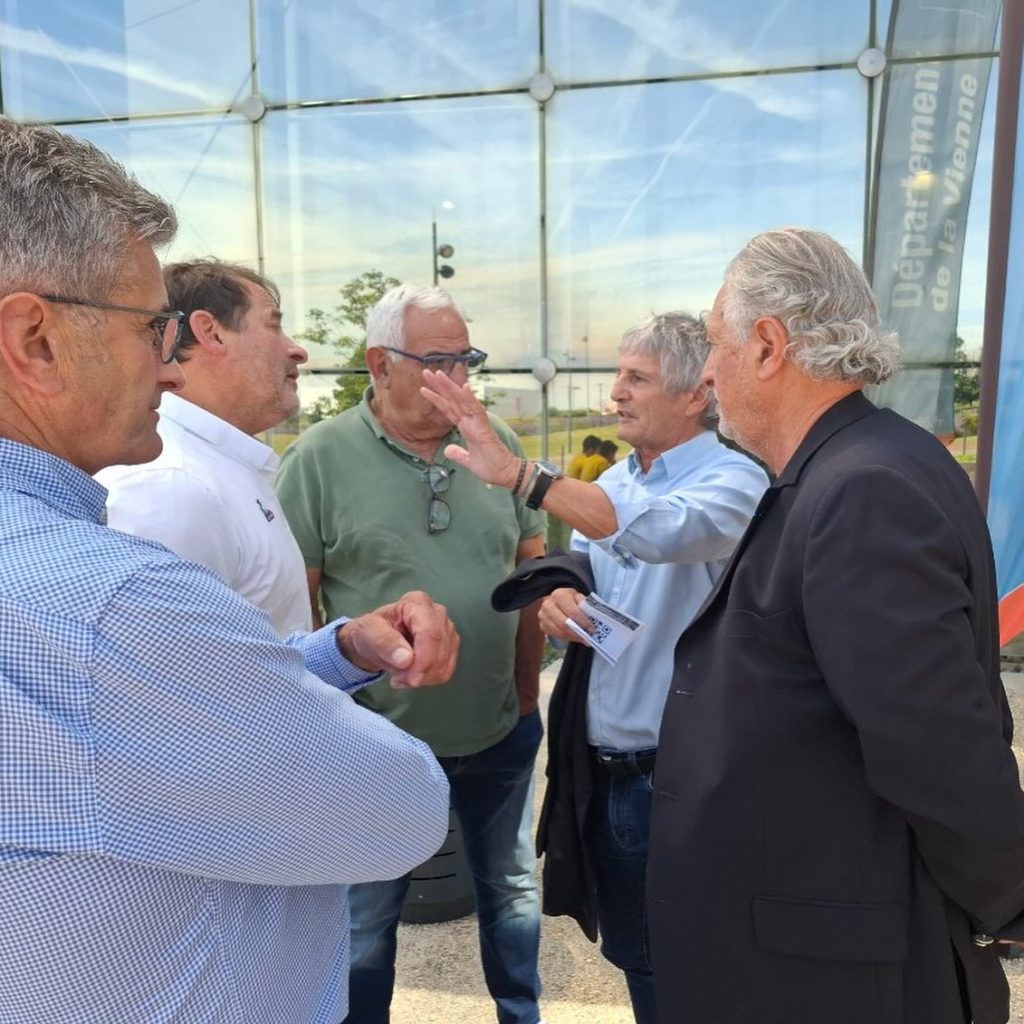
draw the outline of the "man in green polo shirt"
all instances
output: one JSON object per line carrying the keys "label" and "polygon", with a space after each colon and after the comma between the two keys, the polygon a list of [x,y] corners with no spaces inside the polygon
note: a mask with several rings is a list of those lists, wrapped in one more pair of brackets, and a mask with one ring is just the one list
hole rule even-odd
{"label": "man in green polo shirt", "polygon": [[[277,480],[280,499],[305,560],[314,615],[333,616],[340,607],[350,615],[384,604],[414,587],[445,606],[462,639],[458,667],[448,686],[421,690],[394,689],[384,680],[361,690],[356,698],[430,745],[448,776],[475,885],[484,974],[501,1024],[539,1024],[539,912],[527,807],[534,762],[543,732],[536,703],[542,638],[533,608],[518,618],[491,610],[490,593],[518,561],[544,553],[544,519],[505,489],[488,487],[444,458],[444,447],[459,437],[450,424],[419,392],[424,364],[462,381],[487,356],[470,345],[465,322],[444,290],[403,285],[388,291],[368,315],[366,358],[372,381],[360,405],[311,428],[285,453]],[[408,877],[351,888],[352,954],[348,1024],[387,1024],[393,987],[398,918],[410,882]],[[521,456],[521,446],[509,427],[492,416],[496,431],[510,450]]]}

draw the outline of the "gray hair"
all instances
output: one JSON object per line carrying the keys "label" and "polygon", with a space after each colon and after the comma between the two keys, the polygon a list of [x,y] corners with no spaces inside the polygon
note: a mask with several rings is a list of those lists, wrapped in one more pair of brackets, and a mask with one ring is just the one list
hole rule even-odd
{"label": "gray hair", "polygon": [[[438,286],[428,287],[403,283],[388,290],[368,312],[366,323],[367,347],[385,347],[401,350],[405,349],[404,320],[407,309],[434,310],[450,309],[462,316],[450,294]],[[401,357],[388,352],[390,360],[394,361]]]}
{"label": "gray hair", "polygon": [[778,317],[790,334],[786,353],[811,379],[876,384],[887,379],[900,368],[900,349],[897,335],[882,327],[876,302],[862,269],[834,239],[824,233],[793,227],[768,231],[755,236],[728,266],[725,277],[724,319],[737,340],[745,337],[758,316]]}
{"label": "gray hair", "polygon": [[0,116],[0,296],[23,290],[61,293],[67,296],[104,300],[119,283],[126,267],[126,247],[140,240],[157,248],[171,241],[177,231],[177,220],[171,205],[143,188],[123,167],[92,144],[74,138],[46,125],[20,123]]}
{"label": "gray hair", "polygon": [[[704,319],[681,311],[672,311],[651,317],[626,331],[619,345],[620,354],[636,354],[655,357],[659,360],[661,384],[665,392],[671,394],[698,388],[701,384],[703,368],[709,352]],[[701,417],[701,425],[710,429],[717,423],[717,403],[713,393],[709,391],[707,407]]]}

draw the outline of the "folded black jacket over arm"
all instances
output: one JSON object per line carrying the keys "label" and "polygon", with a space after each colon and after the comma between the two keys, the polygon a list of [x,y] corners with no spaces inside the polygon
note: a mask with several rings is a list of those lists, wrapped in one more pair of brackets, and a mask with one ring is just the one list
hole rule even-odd
{"label": "folded black jacket over arm", "polygon": [[[563,661],[548,708],[547,737],[548,744],[547,785],[537,832],[537,854],[544,854],[542,911],[549,916],[571,916],[591,941],[597,941],[596,875],[583,833],[592,786],[592,765],[587,742],[587,693],[593,650],[582,643],[570,643]],[[589,595],[595,587],[589,559],[585,554],[555,552],[545,557],[523,561],[492,593],[492,606],[499,612],[519,609],[561,587],[570,587]]]}

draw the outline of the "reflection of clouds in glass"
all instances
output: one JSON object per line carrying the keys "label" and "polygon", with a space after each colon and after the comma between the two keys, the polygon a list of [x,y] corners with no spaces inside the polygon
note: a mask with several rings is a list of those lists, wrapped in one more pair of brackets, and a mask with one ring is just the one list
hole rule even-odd
{"label": "reflection of clouds in glass", "polygon": [[236,120],[85,125],[64,129],[80,138],[87,139],[130,168],[143,185],[172,202],[179,216],[179,234],[169,250],[161,255],[165,261],[210,254],[254,264],[257,259],[251,126]]}
{"label": "reflection of clouds in glass", "polygon": [[460,100],[426,104],[392,104],[365,110],[302,111],[268,117],[263,134],[267,268],[285,291],[298,323],[309,308],[333,308],[339,286],[371,268],[406,281],[431,282],[431,220],[436,215],[439,242],[454,246],[455,277],[445,284],[472,320],[470,328],[475,343],[512,365],[530,362],[540,345],[539,193],[537,112],[533,102],[519,97]]}
{"label": "reflection of clouds in glass", "polygon": [[[774,87],[781,96],[798,95],[821,114],[810,122],[763,115],[747,103],[717,89],[719,83],[693,82],[589,90],[560,95],[548,120],[551,246],[586,250],[593,242],[623,236],[645,237],[688,227],[697,229],[734,220],[736,209],[792,209],[805,188],[802,221],[808,221],[827,197],[860,205],[864,158],[865,89],[857,72],[841,71],[777,76]],[[615,139],[594,151],[588,143],[609,123],[616,125]]]}
{"label": "reflection of clouds in glass", "polygon": [[154,42],[149,60],[142,58],[130,60],[119,54],[108,53],[91,48],[61,43],[39,29],[25,29],[0,21],[0,32],[5,50],[41,57],[81,69],[93,69],[108,72],[123,78],[148,85],[167,93],[192,100],[201,107],[215,106],[219,98],[200,84],[186,81],[171,73],[166,51]]}
{"label": "reflection of clouds in glass", "polygon": [[537,5],[497,3],[466,5],[423,4],[400,0],[356,0],[343,5],[325,0],[296,0],[282,8],[281,2],[260,5],[261,49],[264,55],[263,85],[275,99],[313,99],[337,97],[371,97],[498,88],[522,84],[535,68],[538,43]]}
{"label": "reflection of clouds in glass", "polygon": [[774,78],[764,77],[745,77],[714,80],[708,84],[721,92],[741,96],[760,112],[794,120],[808,121],[827,116],[820,101],[826,98],[821,96],[813,98],[797,93],[788,93],[774,86]]}
{"label": "reflection of clouds in glass", "polygon": [[[681,307],[696,311],[710,307],[726,263],[755,232],[788,223],[805,224],[828,231],[860,257],[864,193],[866,90],[855,71],[779,75],[775,86],[781,95],[800,94],[812,105],[821,97],[821,117],[809,122],[766,116],[744,101],[715,90],[716,83],[688,82],[642,88],[620,87],[562,95],[549,123],[549,216],[553,226],[549,250],[550,296],[549,331],[553,350],[587,333],[592,359],[608,361],[623,330],[649,312]],[[592,161],[586,142],[606,121],[619,125],[614,149],[601,149],[602,157]]]}
{"label": "reflection of clouds in glass", "polygon": [[732,71],[758,68],[762,63],[756,50],[769,27],[789,4],[787,0],[766,9],[767,16],[748,46],[740,48],[732,44],[720,27],[721,7],[715,10],[716,26],[712,26],[702,19],[680,10],[674,0],[625,6],[618,0],[571,0],[576,11],[596,14],[626,30],[633,38],[634,57],[639,54],[661,54],[684,66],[694,64],[694,54],[705,55],[710,70]]}
{"label": "reflection of clouds in glass", "polygon": [[[867,42],[869,0],[848,0],[841,4],[823,4],[818,0],[735,0],[713,6],[704,5],[705,15],[694,14],[695,5],[684,0],[654,0],[640,4],[625,4],[618,0],[548,0],[546,26],[547,58],[557,81],[610,80],[805,66],[852,61]],[[771,107],[772,93],[770,82],[764,89],[764,101]]]}
{"label": "reflection of clouds in glass", "polygon": [[65,119],[80,117],[109,117],[186,109],[225,108],[250,85],[248,13],[240,4],[227,5],[215,0],[197,0],[170,6],[156,5],[148,0],[120,0],[116,3],[81,4],[65,0],[50,0],[32,5],[0,0],[0,36],[5,109],[14,116]]}

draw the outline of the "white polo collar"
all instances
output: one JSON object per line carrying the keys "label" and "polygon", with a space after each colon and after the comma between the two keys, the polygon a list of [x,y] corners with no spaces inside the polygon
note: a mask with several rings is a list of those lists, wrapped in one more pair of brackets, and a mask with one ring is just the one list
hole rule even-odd
{"label": "white polo collar", "polygon": [[274,473],[279,463],[279,457],[270,447],[208,411],[172,393],[164,393],[159,410],[160,416],[165,417],[186,431],[200,438],[226,455],[263,473]]}

